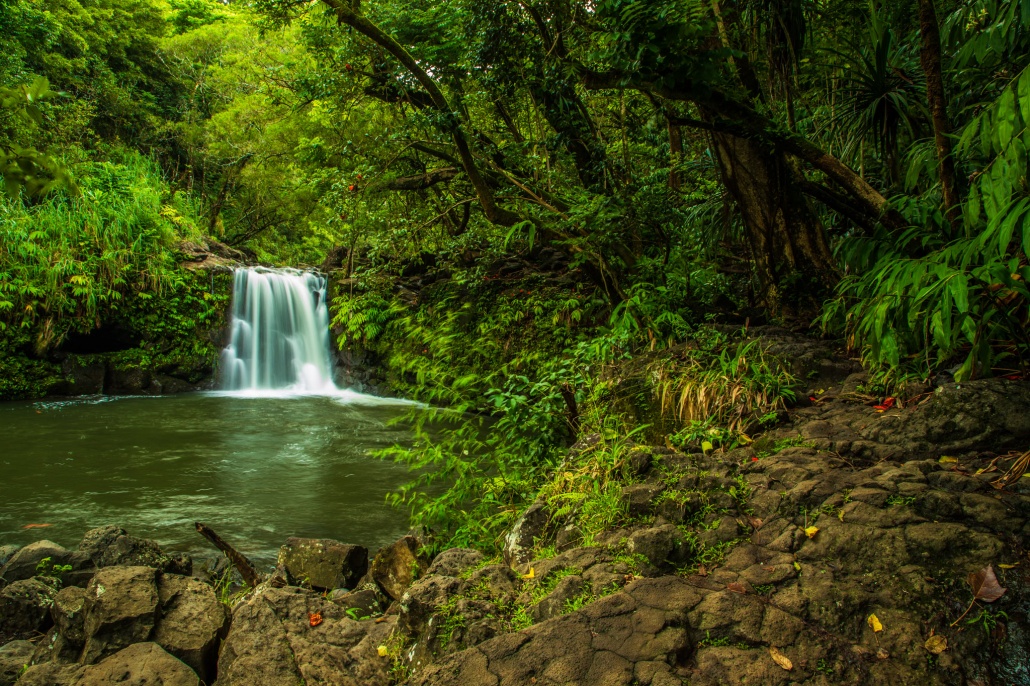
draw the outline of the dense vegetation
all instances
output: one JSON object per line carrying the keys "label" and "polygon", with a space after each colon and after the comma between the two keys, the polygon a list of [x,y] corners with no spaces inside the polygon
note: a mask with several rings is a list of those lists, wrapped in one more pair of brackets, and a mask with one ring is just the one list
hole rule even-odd
{"label": "dense vegetation", "polygon": [[[884,385],[944,375],[960,380],[1026,371],[1030,293],[1030,189],[1027,184],[1030,108],[1030,0],[723,0],[473,0],[360,3],[356,0],[224,2],[205,0],[11,0],[0,5],[1,160],[7,196],[0,208],[0,324],[6,396],[45,392],[46,362],[69,338],[111,323],[162,334],[133,354],[137,364],[157,356],[211,355],[211,349],[179,351],[184,334],[216,316],[206,285],[177,265],[180,242],[217,239],[265,262],[335,269],[334,316],[341,344],[376,353],[397,392],[492,418],[456,422],[396,456],[430,470],[399,497],[416,506],[417,518],[466,542],[488,545],[517,510],[540,493],[575,512],[589,532],[618,514],[609,501],[633,431],[709,449],[746,438],[746,427],[794,400],[796,382],[735,329],[770,320],[843,336]],[[588,432],[600,432],[601,445],[563,464],[567,447]]]}

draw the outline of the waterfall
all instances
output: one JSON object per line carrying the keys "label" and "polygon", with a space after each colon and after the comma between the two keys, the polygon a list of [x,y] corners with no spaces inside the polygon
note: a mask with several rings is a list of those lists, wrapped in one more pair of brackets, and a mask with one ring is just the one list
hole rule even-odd
{"label": "waterfall", "polygon": [[333,393],[337,391],[332,379],[328,309],[326,302],[326,280],[322,275],[290,269],[259,268],[237,269],[235,276],[230,341],[222,354],[221,376],[223,390],[248,392],[279,391],[310,394]]}

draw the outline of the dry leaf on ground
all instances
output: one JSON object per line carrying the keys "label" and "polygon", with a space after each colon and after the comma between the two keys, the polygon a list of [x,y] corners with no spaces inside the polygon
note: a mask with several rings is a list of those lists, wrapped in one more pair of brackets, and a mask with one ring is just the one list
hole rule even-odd
{"label": "dry leaf on ground", "polygon": [[819,531],[818,527],[810,526],[806,528],[805,527],[804,531],[807,537],[811,539],[817,535]]}
{"label": "dry leaf on ground", "polygon": [[947,640],[944,636],[938,635],[932,635],[924,642],[924,648],[933,655],[938,655],[947,650],[948,646]]}
{"label": "dry leaf on ground", "polygon": [[876,633],[883,631],[883,626],[879,619],[877,618],[875,614],[870,614],[867,619],[867,622],[870,627]]}
{"label": "dry leaf on ground", "polygon": [[993,566],[989,564],[984,568],[972,573],[967,577],[967,581],[971,587],[973,591],[975,599],[990,603],[995,601],[1002,597],[1006,592],[1007,588],[1001,587],[994,571]]}
{"label": "dry leaf on ground", "polygon": [[769,653],[772,658],[779,666],[788,671],[793,669],[793,662],[775,647],[769,647]]}

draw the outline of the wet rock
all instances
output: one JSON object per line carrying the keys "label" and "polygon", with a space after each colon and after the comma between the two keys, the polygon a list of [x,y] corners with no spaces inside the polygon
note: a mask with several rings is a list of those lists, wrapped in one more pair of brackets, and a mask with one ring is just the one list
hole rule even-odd
{"label": "wet rock", "polygon": [[0,649],[0,686],[11,686],[16,681],[31,658],[35,647],[32,643],[26,640],[17,640],[5,644]]}
{"label": "wet rock", "polygon": [[[378,655],[378,647],[384,644],[396,625],[396,616],[381,622],[372,621],[358,622],[347,616],[344,608],[314,592],[294,587],[261,589],[234,609],[231,630],[221,649],[218,666],[219,686],[277,686],[300,683],[348,686],[384,686],[389,683],[389,660]],[[321,621],[312,627],[311,616],[317,613]]]}
{"label": "wet rock", "polygon": [[583,577],[576,575],[570,575],[562,578],[557,584],[553,590],[529,609],[529,614],[536,624],[561,615],[565,613],[569,602],[584,592],[586,585]]}
{"label": "wet rock", "polygon": [[229,630],[230,615],[227,608],[216,598],[213,588],[198,579],[164,573],[160,578],[157,587],[161,608],[160,618],[151,639],[169,653],[188,665],[207,683],[214,681],[219,643]]}
{"label": "wet rock", "polygon": [[288,582],[292,585],[298,585],[323,590],[330,590],[338,588],[353,588],[368,570],[368,550],[362,546],[344,544],[330,539],[289,538],[279,551],[278,564],[286,571]]}
{"label": "wet rock", "polygon": [[62,577],[65,583],[76,584],[89,578],[81,579],[79,572],[85,570],[87,575],[92,575],[92,565],[88,557],[75,551],[71,551],[51,541],[43,540],[26,545],[13,554],[0,570],[0,577],[8,583],[32,578],[38,574],[37,569],[42,565],[51,570],[56,566],[71,566],[73,571],[63,573]]}
{"label": "wet rock", "polygon": [[545,538],[550,524],[550,513],[544,500],[537,500],[526,509],[516,521],[511,530],[504,539],[503,554],[505,561],[512,565],[522,564],[530,559],[533,550],[537,543]]}
{"label": "wet rock", "polygon": [[394,600],[399,600],[414,580],[426,567],[425,561],[418,553],[418,540],[411,536],[405,536],[389,546],[380,550],[376,555],[369,568],[368,575],[383,591],[387,596]]}
{"label": "wet rock", "polygon": [[400,600],[401,616],[401,625],[410,635],[419,635],[424,633],[432,616],[454,596],[458,594],[461,587],[461,582],[453,577],[437,575],[433,574],[420,579],[407,590]]}
{"label": "wet rock", "polygon": [[87,586],[83,610],[85,617],[84,631],[86,638],[81,660],[85,664],[90,664],[131,644],[149,640],[157,622],[159,599],[156,580],[157,570],[151,567],[134,566],[130,567],[109,567],[99,570]]}
{"label": "wet rock", "polygon": [[50,623],[49,611],[56,594],[56,583],[51,579],[32,578],[16,581],[5,587],[0,593],[0,644],[5,644],[13,640],[28,639],[47,629]]}
{"label": "wet rock", "polygon": [[192,564],[188,557],[175,559],[163,553],[158,545],[152,541],[131,536],[122,528],[115,526],[105,526],[88,531],[79,545],[78,550],[88,556],[98,568],[120,565],[125,566],[146,566],[173,573],[189,572],[183,568]]}

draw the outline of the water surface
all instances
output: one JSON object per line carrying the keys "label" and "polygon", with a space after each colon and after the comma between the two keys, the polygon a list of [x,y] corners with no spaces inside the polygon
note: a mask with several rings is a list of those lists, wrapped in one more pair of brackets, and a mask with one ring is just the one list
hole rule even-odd
{"label": "water surface", "polygon": [[[407,513],[385,504],[384,495],[410,478],[405,466],[369,457],[369,451],[409,440],[408,428],[387,423],[409,411],[412,407],[343,391],[331,397],[249,397],[213,393],[151,398],[99,398],[57,402],[0,404],[0,544],[22,544],[46,538],[72,548],[91,527],[117,523],[134,535],[155,539],[165,550],[208,555],[217,552],[193,530],[194,521],[204,521],[258,564],[273,564],[279,546],[288,536],[327,537],[375,548],[393,541],[407,531]],[[31,524],[50,524],[44,528],[23,528]]]}

